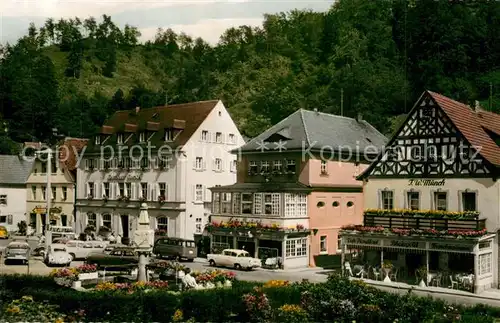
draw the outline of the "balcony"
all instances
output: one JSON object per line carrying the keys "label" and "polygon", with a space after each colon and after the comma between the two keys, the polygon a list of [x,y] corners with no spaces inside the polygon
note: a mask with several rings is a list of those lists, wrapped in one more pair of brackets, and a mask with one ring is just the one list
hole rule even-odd
{"label": "balcony", "polygon": [[364,213],[363,226],[374,227],[382,227],[388,229],[415,229],[419,230],[434,229],[441,231],[444,230],[480,230],[485,229],[485,219],[459,219],[433,218],[420,216],[390,215],[384,215],[382,216]]}

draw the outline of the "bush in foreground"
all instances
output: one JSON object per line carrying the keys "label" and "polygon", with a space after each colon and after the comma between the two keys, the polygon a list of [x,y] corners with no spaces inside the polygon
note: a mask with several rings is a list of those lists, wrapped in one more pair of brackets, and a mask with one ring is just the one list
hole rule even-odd
{"label": "bush in foreground", "polygon": [[[14,321],[7,310],[11,302],[28,295],[34,300],[32,306],[39,306],[44,300],[53,307],[54,315],[47,319],[51,321],[63,317],[67,322],[76,313],[85,313],[85,317],[80,317],[79,321],[96,321],[119,322],[125,321],[204,322],[354,322],[493,322],[496,317],[500,317],[500,309],[483,306],[466,307],[462,306],[454,306],[429,298],[416,297],[409,293],[402,296],[381,291],[359,282],[354,282],[338,277],[331,276],[326,284],[273,282],[262,284],[236,281],[231,289],[192,290],[181,293],[160,289],[145,291],[140,289],[132,293],[119,293],[115,291],[103,290],[85,293],[58,286],[48,277],[19,276],[0,276],[0,299],[4,300],[2,318],[6,321]],[[22,319],[21,313],[16,313],[16,321],[30,321],[29,315]]]}

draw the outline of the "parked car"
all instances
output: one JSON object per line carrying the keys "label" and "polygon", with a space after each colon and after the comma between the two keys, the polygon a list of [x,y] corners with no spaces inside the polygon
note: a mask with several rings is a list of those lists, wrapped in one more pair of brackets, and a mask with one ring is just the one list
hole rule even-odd
{"label": "parked car", "polygon": [[89,254],[86,258],[85,262],[88,264],[93,264],[100,268],[120,268],[133,266],[138,264],[138,255],[133,248],[127,247],[116,247],[108,254],[103,251],[99,252],[93,252]]}
{"label": "parked car", "polygon": [[188,261],[192,262],[197,255],[197,249],[195,241],[191,240],[187,240],[178,238],[158,238],[155,242],[153,249],[153,253],[159,258],[174,258],[178,260],[185,259]]}
{"label": "parked car", "polygon": [[7,264],[8,261],[19,261],[23,263],[23,264],[27,264],[29,260],[30,254],[30,247],[28,243],[24,241],[13,241],[8,244],[5,249],[5,263]]}
{"label": "parked car", "polygon": [[217,266],[232,267],[236,269],[242,269],[251,270],[254,268],[258,268],[262,266],[260,259],[255,258],[251,257],[249,253],[245,250],[233,249],[224,249],[221,254],[208,254],[207,259],[211,266]]}
{"label": "parked car", "polygon": [[9,239],[10,235],[6,227],[4,226],[0,226],[0,239]]}
{"label": "parked car", "polygon": [[68,252],[65,244],[50,244],[47,250],[47,256],[44,261],[48,266],[55,265],[60,265],[67,266],[71,265],[72,257]]}

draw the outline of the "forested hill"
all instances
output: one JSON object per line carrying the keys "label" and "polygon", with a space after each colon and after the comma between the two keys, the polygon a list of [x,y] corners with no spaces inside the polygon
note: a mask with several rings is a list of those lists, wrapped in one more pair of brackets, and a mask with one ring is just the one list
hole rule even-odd
{"label": "forested hill", "polygon": [[0,65],[0,87],[1,121],[5,124],[0,133],[0,154],[12,148],[12,141],[54,141],[53,127],[62,135],[82,137],[90,136],[109,115],[117,110],[211,99],[222,99],[244,134],[254,136],[299,108],[303,108],[353,116],[360,112],[382,132],[390,133],[398,117],[407,113],[424,89],[429,89],[468,103],[479,99],[485,107],[500,111],[500,5],[499,1],[397,0],[390,1],[338,0],[329,11],[320,13],[304,11],[266,15],[263,28],[240,27],[227,30],[216,46],[209,46],[206,42],[167,30],[159,30],[155,39],[145,44],[138,44],[139,32],[133,27],[118,28],[110,17],[48,21],[42,26],[30,26],[27,35],[16,43],[2,49]]}

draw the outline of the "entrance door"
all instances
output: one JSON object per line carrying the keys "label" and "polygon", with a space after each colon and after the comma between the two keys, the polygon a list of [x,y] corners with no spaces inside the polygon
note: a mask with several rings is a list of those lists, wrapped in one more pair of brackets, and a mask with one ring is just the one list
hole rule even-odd
{"label": "entrance door", "polygon": [[31,213],[30,216],[30,221],[29,225],[35,230],[36,230],[36,222],[37,218],[36,220],[37,214],[35,213]]}
{"label": "entrance door", "polygon": [[61,222],[62,226],[67,226],[67,215],[63,214],[62,216],[61,214]]}
{"label": "entrance door", "polygon": [[129,216],[127,215],[121,215],[122,228],[123,232],[123,238],[129,238]]}
{"label": "entrance door", "polygon": [[246,251],[249,252],[250,256],[253,257],[254,257],[255,253],[255,243],[250,241],[237,241],[237,249],[241,249]]}

